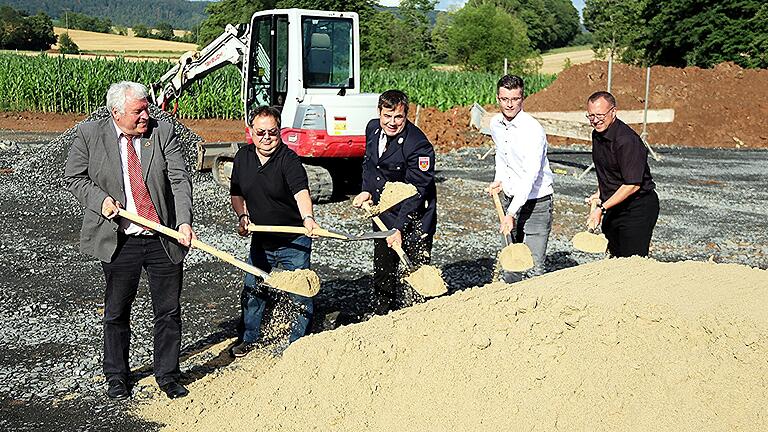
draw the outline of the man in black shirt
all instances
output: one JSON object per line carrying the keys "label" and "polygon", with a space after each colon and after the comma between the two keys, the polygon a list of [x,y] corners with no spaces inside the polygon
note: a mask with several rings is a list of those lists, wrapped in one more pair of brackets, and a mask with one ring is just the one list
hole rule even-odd
{"label": "man in black shirt", "polygon": [[608,250],[612,257],[647,256],[652,235],[659,213],[659,202],[647,160],[648,151],[638,134],[616,116],[616,100],[611,93],[602,91],[592,94],[587,100],[587,117],[594,129],[592,136],[592,155],[598,181],[598,192],[587,198],[586,201],[598,200],[598,206],[589,216],[588,223],[591,228],[602,223],[602,230],[608,240]]}
{"label": "man in black shirt", "polygon": [[[311,241],[312,230],[319,227],[314,219],[306,172],[298,156],[280,141],[280,114],[276,109],[264,106],[255,110],[249,123],[254,144],[242,147],[235,155],[230,186],[231,204],[238,217],[238,233],[242,236],[248,236],[247,224],[304,226],[308,235],[264,233],[253,233],[251,240],[249,262],[268,272],[277,267],[287,270],[306,269],[310,266]],[[261,323],[266,307],[274,308],[279,302],[286,307],[290,324],[289,344],[304,335],[313,314],[312,298],[274,290],[259,283],[254,275],[246,274],[241,300],[241,343],[232,349],[232,354],[237,357],[244,356],[262,336]]]}

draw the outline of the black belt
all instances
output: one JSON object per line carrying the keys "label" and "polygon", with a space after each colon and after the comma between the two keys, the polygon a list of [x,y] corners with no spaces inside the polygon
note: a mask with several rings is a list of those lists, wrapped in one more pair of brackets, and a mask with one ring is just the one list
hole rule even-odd
{"label": "black belt", "polygon": [[[525,204],[538,203],[544,202],[549,200],[552,199],[552,194],[551,194],[535,199],[530,199],[525,202]],[[505,197],[510,201],[514,198],[509,196],[508,195],[507,197],[505,193]]]}

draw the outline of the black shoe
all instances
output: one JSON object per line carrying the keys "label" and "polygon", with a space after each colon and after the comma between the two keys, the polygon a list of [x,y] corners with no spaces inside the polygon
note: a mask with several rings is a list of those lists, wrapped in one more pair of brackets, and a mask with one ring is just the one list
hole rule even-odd
{"label": "black shoe", "polygon": [[165,384],[160,385],[160,389],[166,394],[169,399],[175,399],[187,396],[189,392],[184,386],[175,381],[171,381]]}
{"label": "black shoe", "polygon": [[128,399],[131,395],[127,382],[124,378],[112,378],[108,380],[108,386],[106,394],[110,399],[117,400],[123,400]]}
{"label": "black shoe", "polygon": [[230,349],[230,356],[238,358],[243,357],[255,348],[257,347],[257,343],[253,342],[246,342],[244,341],[237,345],[236,345]]}

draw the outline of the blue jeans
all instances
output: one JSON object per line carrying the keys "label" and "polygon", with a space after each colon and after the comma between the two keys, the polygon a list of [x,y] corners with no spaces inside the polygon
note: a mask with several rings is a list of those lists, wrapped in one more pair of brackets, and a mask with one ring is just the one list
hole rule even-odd
{"label": "blue jeans", "polygon": [[[511,243],[525,243],[531,251],[534,263],[533,269],[528,272],[528,276],[535,276],[542,275],[545,271],[546,251],[553,218],[553,202],[552,195],[543,198],[528,200],[521,208],[515,220],[515,227],[508,238]],[[502,279],[507,283],[517,282],[523,279],[524,273],[502,271]],[[501,198],[504,209],[509,206],[511,199],[502,194]]]}
{"label": "blue jeans", "polygon": [[[292,343],[305,334],[313,314],[313,298],[276,290],[265,285],[262,280],[254,275],[247,273],[244,280],[244,286],[241,296],[241,306],[242,310],[241,325],[243,329],[242,340],[249,343],[256,342],[262,337],[261,326],[267,307],[273,308],[277,306],[284,307],[288,315],[289,327],[288,343]],[[248,262],[253,265],[267,272],[278,268],[286,270],[308,269],[310,265],[310,259],[312,239],[308,237],[301,235],[285,246],[279,247],[273,250],[266,250],[252,241]]]}

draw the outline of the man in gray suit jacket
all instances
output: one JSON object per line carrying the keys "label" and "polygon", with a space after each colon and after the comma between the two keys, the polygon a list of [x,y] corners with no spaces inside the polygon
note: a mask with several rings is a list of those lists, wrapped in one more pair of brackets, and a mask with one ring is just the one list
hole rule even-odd
{"label": "man in gray suit jacket", "polygon": [[[143,85],[125,81],[111,85],[107,93],[107,105],[112,117],[79,125],[66,162],[65,179],[69,190],[85,208],[80,239],[81,250],[101,260],[106,282],[104,320],[104,373],[107,380],[107,396],[113,399],[130,398],[129,375],[130,309],[137,293],[142,267],[147,273],[154,314],[154,372],[158,385],[171,398],[184,397],[188,392],[180,382],[179,357],[181,338],[180,294],[183,274],[182,262],[193,238],[191,179],[186,170],[180,147],[171,125],[149,117],[147,91]],[[119,207],[178,230],[184,237],[178,243],[161,236],[116,215]]]}

